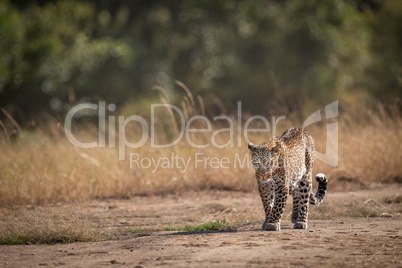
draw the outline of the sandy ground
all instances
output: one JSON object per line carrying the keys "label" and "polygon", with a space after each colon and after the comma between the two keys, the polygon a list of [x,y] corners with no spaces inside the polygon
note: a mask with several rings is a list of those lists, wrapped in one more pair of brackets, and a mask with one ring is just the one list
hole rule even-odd
{"label": "sandy ground", "polygon": [[[289,206],[285,212],[281,232],[268,232],[260,230],[263,217],[262,206],[257,193],[225,192],[214,191],[150,197],[135,197],[124,200],[104,200],[70,204],[85,213],[97,227],[112,234],[112,241],[46,245],[0,246],[0,266],[17,267],[57,266],[76,267],[122,266],[137,267],[152,267],[156,266],[177,267],[264,267],[314,266],[323,265],[331,267],[402,267],[402,225],[399,214],[390,215],[384,212],[383,217],[368,218],[340,217],[342,210],[350,209],[351,204],[364,203],[374,207],[382,206],[376,200],[385,196],[394,196],[401,192],[401,186],[390,186],[378,191],[369,190],[354,192],[350,191],[329,193],[322,206],[311,208],[309,226],[308,230],[294,230],[289,220],[290,211]],[[232,224],[220,232],[174,232],[162,231],[165,226],[183,226],[187,224],[198,224],[224,217]],[[141,234],[131,234],[129,228],[140,227],[146,231]]]}

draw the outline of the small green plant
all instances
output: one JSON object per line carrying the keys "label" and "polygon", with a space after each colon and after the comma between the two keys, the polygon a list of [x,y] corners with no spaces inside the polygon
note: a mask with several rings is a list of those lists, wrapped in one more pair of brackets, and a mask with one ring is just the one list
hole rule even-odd
{"label": "small green plant", "polygon": [[20,245],[25,244],[25,239],[22,237],[8,236],[10,237],[2,237],[0,240],[0,244],[3,245]]}
{"label": "small green plant", "polygon": [[145,230],[144,230],[140,227],[134,227],[132,228],[128,228],[129,232],[133,234],[140,234],[145,232]]}
{"label": "small green plant", "polygon": [[217,219],[216,221],[212,222],[208,222],[198,225],[185,225],[185,227],[179,227],[169,226],[164,228],[165,231],[185,231],[189,232],[200,231],[219,230],[221,230],[226,226],[229,224],[226,220],[226,219],[221,220]]}

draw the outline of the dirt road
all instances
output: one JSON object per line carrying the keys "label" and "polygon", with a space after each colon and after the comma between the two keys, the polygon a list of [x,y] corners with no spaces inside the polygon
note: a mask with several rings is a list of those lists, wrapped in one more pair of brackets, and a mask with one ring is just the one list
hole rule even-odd
{"label": "dirt road", "polygon": [[[264,267],[314,266],[323,265],[331,267],[402,267],[402,226],[399,215],[382,215],[387,217],[361,218],[336,216],[341,209],[348,209],[348,203],[365,202],[370,206],[376,206],[375,198],[390,195],[394,196],[400,192],[400,188],[390,187],[379,192],[366,191],[329,194],[322,207],[312,208],[311,218],[308,230],[294,230],[289,220],[290,209],[287,208],[280,232],[266,232],[260,230],[263,214],[259,198],[256,193],[220,192],[193,193],[182,196],[148,197],[135,197],[128,200],[112,200],[96,201],[74,204],[79,209],[90,216],[92,221],[99,227],[113,233],[113,240],[98,242],[46,245],[0,246],[0,266],[15,267],[57,266],[76,267],[95,267],[108,265],[136,267],[152,267],[156,266],[177,267]],[[162,229],[167,226],[183,226],[187,224],[196,224],[224,217],[233,224],[223,231],[217,232],[167,232]],[[128,227],[141,226],[146,232],[141,234],[130,234]]]}

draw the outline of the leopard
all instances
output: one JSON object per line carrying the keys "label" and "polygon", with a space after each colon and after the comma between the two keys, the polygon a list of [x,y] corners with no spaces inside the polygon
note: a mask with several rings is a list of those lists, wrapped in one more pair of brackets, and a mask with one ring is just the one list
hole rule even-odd
{"label": "leopard", "polygon": [[292,195],[293,199],[293,208],[291,216],[291,220],[294,224],[293,229],[307,229],[309,205],[320,205],[324,199],[327,189],[328,178],[322,173],[318,173],[315,178],[318,183],[318,188],[315,196],[312,190],[312,172],[314,164],[314,154],[315,150],[313,138],[305,129],[297,128],[290,128],[283,133],[280,137],[273,137],[259,145],[255,145],[251,142],[247,145],[251,155],[251,162],[255,172],[255,177],[257,181],[259,193],[262,201],[265,213],[265,220],[262,226],[262,230],[269,231],[281,231],[281,221],[288,195]]}

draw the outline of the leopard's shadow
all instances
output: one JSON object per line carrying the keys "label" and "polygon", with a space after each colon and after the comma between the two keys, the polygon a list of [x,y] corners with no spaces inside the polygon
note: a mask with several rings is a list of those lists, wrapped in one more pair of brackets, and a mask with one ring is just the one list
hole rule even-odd
{"label": "leopard's shadow", "polygon": [[[162,236],[167,236],[186,235],[209,234],[224,233],[231,233],[240,232],[242,233],[247,232],[270,233],[277,233],[279,232],[265,231],[261,230],[260,224],[254,223],[245,223],[247,224],[242,224],[232,225],[228,226],[221,230],[217,230],[197,231],[176,231],[171,233],[159,234]],[[282,230],[293,230],[293,226],[284,225],[281,229]]]}

